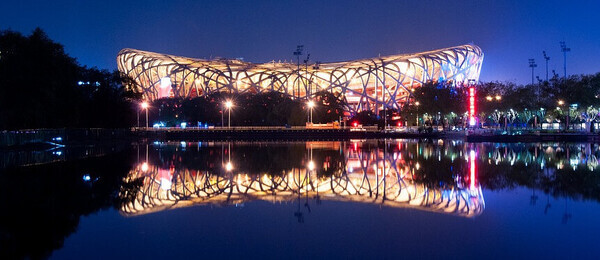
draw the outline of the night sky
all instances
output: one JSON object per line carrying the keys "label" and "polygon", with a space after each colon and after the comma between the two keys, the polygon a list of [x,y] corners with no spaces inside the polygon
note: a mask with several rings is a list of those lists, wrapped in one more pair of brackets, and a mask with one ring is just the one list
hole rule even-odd
{"label": "night sky", "polygon": [[445,0],[433,1],[202,1],[25,1],[3,1],[0,10],[0,30],[10,29],[28,34],[37,26],[45,30],[52,39],[64,45],[67,52],[78,59],[81,64],[106,69],[116,69],[116,55],[121,48],[130,48],[200,58],[220,57],[233,58],[242,57],[249,62],[263,62],[294,59],[293,50],[301,43],[311,55],[311,60],[324,62],[348,60],[403,53],[418,52],[470,43],[480,46],[485,54],[481,76],[482,81],[498,80],[525,83],[531,81],[531,71],[528,65],[528,58],[534,58],[538,64],[535,74],[545,79],[545,68],[542,51],[546,50],[550,57],[549,68],[551,75],[554,68],[562,77],[563,59],[559,43],[564,40],[572,50],[567,57],[568,74],[596,73],[600,71],[600,1],[462,1],[458,3]]}

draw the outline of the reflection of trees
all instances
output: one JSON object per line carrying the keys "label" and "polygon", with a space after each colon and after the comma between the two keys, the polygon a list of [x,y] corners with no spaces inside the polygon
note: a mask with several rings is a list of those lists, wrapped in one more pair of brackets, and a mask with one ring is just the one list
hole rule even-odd
{"label": "reflection of trees", "polygon": [[557,197],[568,197],[576,199],[592,199],[600,202],[600,177],[595,172],[597,165],[598,146],[593,144],[512,144],[494,146],[488,145],[479,147],[481,152],[479,171],[479,180],[483,186],[489,189],[505,189],[519,186],[540,189],[547,193]]}
{"label": "reflection of trees", "polygon": [[[128,157],[121,153],[109,156],[59,163],[10,169],[0,173],[0,204],[2,208],[0,215],[0,259],[29,258],[34,259],[45,258],[49,256],[53,250],[61,248],[66,237],[76,231],[80,216],[89,214],[104,208],[112,207],[117,201],[117,194],[123,176],[128,170]],[[91,181],[85,181],[81,178],[85,174],[89,174]]]}
{"label": "reflection of trees", "polygon": [[[316,165],[322,165],[326,162],[332,168],[320,169],[318,173],[325,176],[330,176],[345,169],[351,172],[358,169],[362,171],[374,171],[368,166],[376,160],[382,161],[384,156],[396,171],[410,172],[412,180],[432,188],[441,188],[458,184],[465,185],[468,180],[465,156],[471,150],[476,151],[478,182],[488,189],[510,189],[520,186],[539,189],[554,196],[565,196],[576,198],[600,200],[600,191],[597,187],[600,181],[594,172],[598,166],[599,146],[595,144],[538,143],[532,144],[515,143],[511,144],[470,144],[454,140],[415,141],[374,141],[341,143],[343,154],[336,148],[314,149],[313,156]],[[246,174],[275,174],[306,166],[307,146],[303,143],[290,143],[282,145],[235,145],[231,156],[237,170]],[[217,172],[222,171],[220,143],[212,147],[202,147],[199,152],[189,146],[186,152],[177,151],[172,147],[161,150],[160,157],[170,159],[161,163],[165,168],[174,163],[176,169],[182,167],[190,169],[204,169]],[[201,167],[210,161],[213,167]],[[213,154],[210,158],[206,154]]]}

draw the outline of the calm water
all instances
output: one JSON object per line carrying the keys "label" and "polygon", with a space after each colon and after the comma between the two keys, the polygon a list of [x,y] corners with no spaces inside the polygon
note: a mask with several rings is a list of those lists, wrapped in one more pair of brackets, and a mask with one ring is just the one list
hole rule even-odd
{"label": "calm water", "polygon": [[598,167],[599,148],[597,144],[538,143],[532,144],[474,144],[448,140],[421,141],[411,140],[361,140],[340,142],[295,142],[273,143],[215,142],[167,142],[121,147],[74,149],[61,148],[27,156],[20,154],[2,154],[4,168],[0,168],[0,258],[103,259],[257,258],[282,259],[333,258],[338,259],[457,258],[598,258],[598,242],[600,238],[600,175]]}

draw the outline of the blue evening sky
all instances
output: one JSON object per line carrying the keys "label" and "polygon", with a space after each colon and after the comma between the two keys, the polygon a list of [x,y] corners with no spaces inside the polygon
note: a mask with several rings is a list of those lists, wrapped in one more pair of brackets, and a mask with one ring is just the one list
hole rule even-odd
{"label": "blue evening sky", "polygon": [[530,82],[531,72],[528,66],[528,58],[534,58],[538,64],[535,75],[545,78],[542,51],[546,50],[550,57],[549,68],[562,75],[563,59],[558,42],[565,41],[572,50],[567,56],[567,69],[569,74],[595,73],[600,71],[600,1],[459,1],[285,1],[281,0],[267,1],[66,1],[21,1],[4,2],[0,10],[0,30],[10,29],[28,34],[37,26],[45,30],[51,38],[63,44],[67,52],[78,59],[81,64],[107,69],[116,69],[116,55],[121,48],[131,48],[199,58],[221,57],[234,58],[243,57],[246,61],[257,62],[292,59],[296,45],[303,44],[313,60],[324,62],[347,60],[402,53],[423,51],[469,43],[479,45],[485,54],[481,77],[482,81],[507,80],[525,83]]}

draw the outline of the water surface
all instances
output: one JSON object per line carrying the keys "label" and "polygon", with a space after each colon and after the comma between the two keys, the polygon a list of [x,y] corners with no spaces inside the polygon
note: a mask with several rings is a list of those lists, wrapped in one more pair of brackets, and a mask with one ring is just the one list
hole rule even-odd
{"label": "water surface", "polygon": [[[356,140],[333,142],[160,142],[137,145],[124,149],[103,149],[102,153],[25,166],[4,168],[0,174],[2,205],[0,232],[0,254],[13,258],[94,259],[121,258],[331,258],[463,258],[567,258],[596,258],[595,247],[600,216],[600,178],[597,172],[599,145],[586,143],[474,144],[448,140]],[[65,146],[61,154],[70,154]]]}

